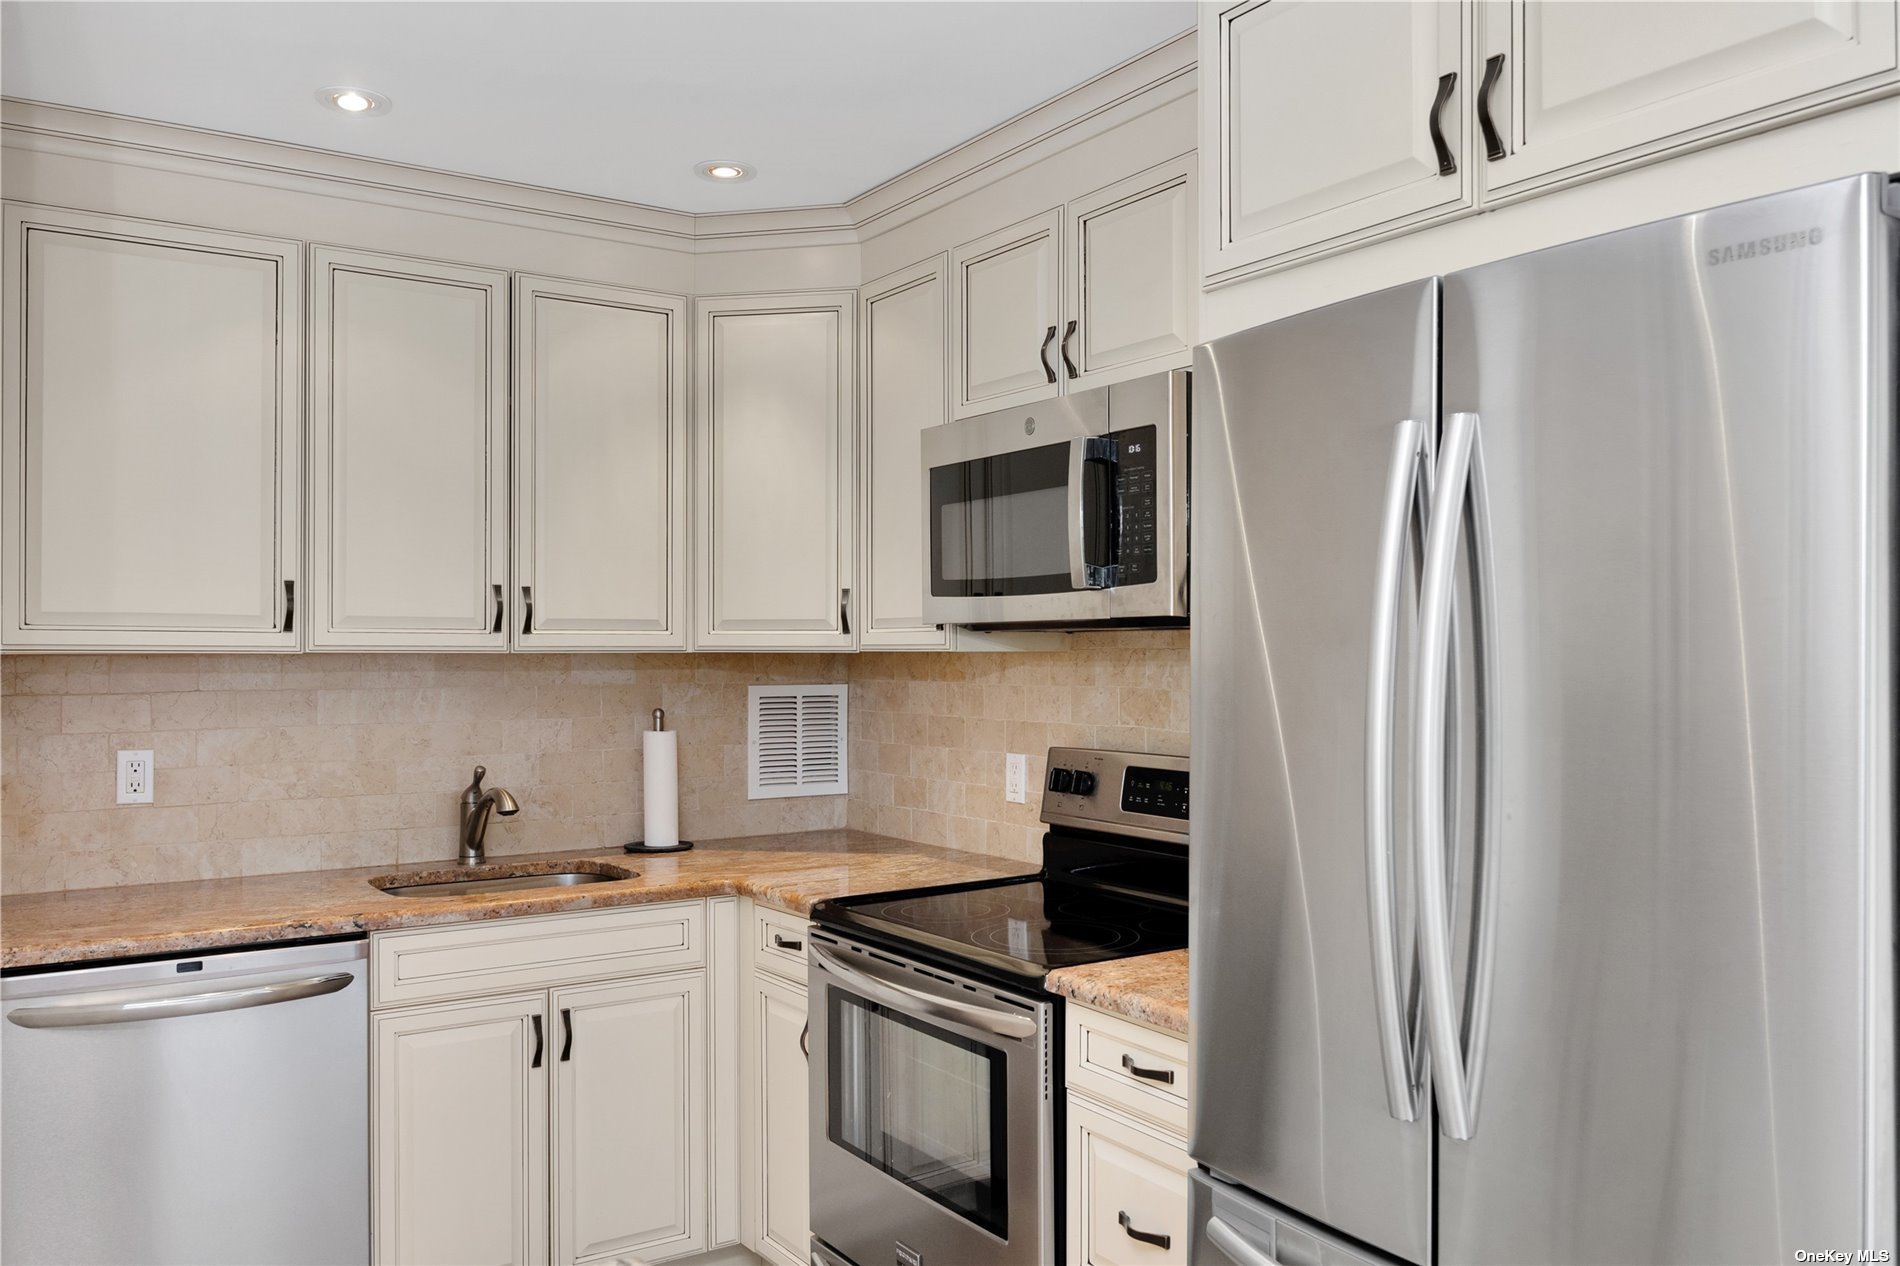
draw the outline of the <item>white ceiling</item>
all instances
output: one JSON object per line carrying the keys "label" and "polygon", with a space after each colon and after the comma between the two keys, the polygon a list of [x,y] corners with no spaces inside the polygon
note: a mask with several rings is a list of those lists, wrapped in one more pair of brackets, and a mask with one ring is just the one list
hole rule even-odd
{"label": "white ceiling", "polygon": [[[840,203],[1194,25],[1193,0],[711,3],[427,2],[98,2],[8,0],[0,6],[0,90],[4,95],[201,127],[698,213]],[[358,85],[386,95],[394,107],[384,115],[350,117],[319,106],[314,93],[329,85]],[[758,169],[754,180],[718,186],[693,174],[694,163],[713,158],[743,159]]]}

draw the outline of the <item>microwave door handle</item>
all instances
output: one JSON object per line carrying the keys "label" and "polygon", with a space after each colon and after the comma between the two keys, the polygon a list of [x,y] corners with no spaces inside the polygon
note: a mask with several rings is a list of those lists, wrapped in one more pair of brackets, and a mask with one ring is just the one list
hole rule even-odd
{"label": "microwave door handle", "polygon": [[1087,554],[1089,511],[1086,489],[1087,467],[1093,462],[1112,467],[1115,463],[1115,448],[1113,438],[1100,436],[1083,436],[1070,440],[1068,479],[1068,520],[1070,581],[1072,588],[1078,591],[1110,588],[1114,583],[1115,570],[1111,559],[1093,564]]}
{"label": "microwave door handle", "polygon": [[847,963],[820,944],[814,943],[809,951],[823,969],[875,1000],[907,1011],[920,1012],[926,1016],[955,1022],[998,1036],[1021,1039],[1033,1036],[1039,1027],[1035,1019],[1016,1012],[995,1010],[968,1003],[942,998],[920,991]]}

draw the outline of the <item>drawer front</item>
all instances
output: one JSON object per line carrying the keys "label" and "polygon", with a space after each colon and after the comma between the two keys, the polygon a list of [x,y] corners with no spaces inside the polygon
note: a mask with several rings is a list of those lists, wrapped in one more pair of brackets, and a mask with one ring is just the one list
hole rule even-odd
{"label": "drawer front", "polygon": [[471,925],[377,933],[371,937],[372,1006],[384,1008],[486,993],[553,986],[703,965],[705,958],[705,903],[694,901],[602,911],[502,920]]}
{"label": "drawer front", "polygon": [[1068,1133],[1068,1255],[1071,1266],[1176,1266],[1187,1261],[1189,1238],[1189,1175],[1193,1162],[1180,1146],[1070,1097]]}
{"label": "drawer front", "polygon": [[1114,1015],[1070,1003],[1065,1059],[1068,1085],[1156,1125],[1171,1134],[1184,1138],[1189,1131],[1190,1066],[1186,1039]]}
{"label": "drawer front", "polygon": [[754,904],[753,909],[753,959],[755,967],[804,985],[806,980],[808,922],[802,917],[760,905]]}

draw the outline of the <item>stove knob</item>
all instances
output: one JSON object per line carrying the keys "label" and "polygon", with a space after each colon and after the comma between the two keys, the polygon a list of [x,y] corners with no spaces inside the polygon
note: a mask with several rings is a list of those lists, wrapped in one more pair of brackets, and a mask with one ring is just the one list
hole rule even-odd
{"label": "stove knob", "polygon": [[1097,781],[1094,773],[1082,770],[1075,770],[1073,774],[1073,793],[1082,796],[1088,796],[1094,793]]}
{"label": "stove knob", "polygon": [[1065,794],[1071,792],[1075,775],[1073,770],[1065,768],[1052,768],[1049,775],[1049,791]]}

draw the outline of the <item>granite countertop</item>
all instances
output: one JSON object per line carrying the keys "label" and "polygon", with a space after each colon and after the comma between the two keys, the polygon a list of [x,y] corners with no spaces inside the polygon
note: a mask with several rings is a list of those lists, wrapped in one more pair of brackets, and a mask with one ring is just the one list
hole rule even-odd
{"label": "granite countertop", "polygon": [[1054,992],[1091,1006],[1185,1035],[1188,1030],[1188,950],[1179,950],[1057,969],[1047,977],[1048,987]]}
{"label": "granite countertop", "polygon": [[902,841],[855,830],[822,830],[804,833],[707,841],[681,854],[640,857],[617,850],[490,858],[490,864],[546,870],[571,868],[557,863],[585,862],[581,870],[621,865],[636,872],[633,878],[577,886],[443,896],[401,897],[382,893],[368,881],[383,877],[454,877],[455,863],[441,862],[11,895],[0,899],[0,969],[17,969],[351,935],[381,930],[739,894],[803,915],[818,901],[832,897],[1034,873],[1035,865]]}

